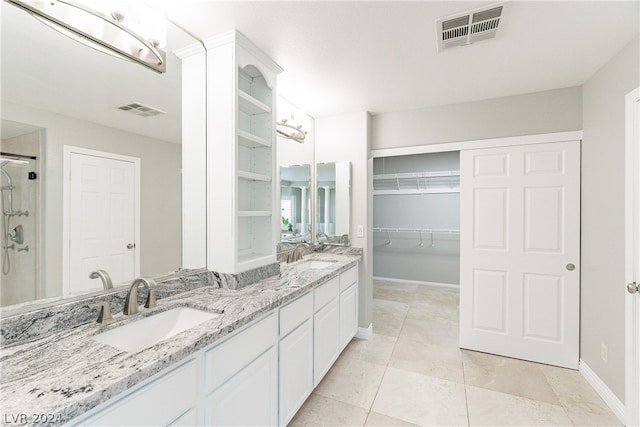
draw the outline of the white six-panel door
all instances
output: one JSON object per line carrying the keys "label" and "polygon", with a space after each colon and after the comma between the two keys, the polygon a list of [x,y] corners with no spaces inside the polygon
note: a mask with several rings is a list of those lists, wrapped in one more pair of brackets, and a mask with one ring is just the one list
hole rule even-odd
{"label": "white six-panel door", "polygon": [[110,274],[114,285],[135,279],[136,274],[135,249],[135,162],[73,152],[70,155],[69,200],[69,276],[68,293],[72,294],[85,291],[102,289],[102,284],[100,280],[89,278],[90,272],[99,269],[104,269]]}
{"label": "white six-panel door", "polygon": [[462,151],[460,160],[461,184],[460,346],[464,348],[577,369],[579,357],[579,308],[580,166],[579,141]]}

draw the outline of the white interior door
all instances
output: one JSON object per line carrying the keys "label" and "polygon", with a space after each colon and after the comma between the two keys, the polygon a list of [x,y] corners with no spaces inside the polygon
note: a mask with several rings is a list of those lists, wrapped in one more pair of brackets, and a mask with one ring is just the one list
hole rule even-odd
{"label": "white interior door", "polygon": [[461,256],[460,299],[460,347],[470,349],[577,369],[579,358],[579,294],[580,172],[579,141],[461,151]]}
{"label": "white interior door", "polygon": [[626,160],[625,219],[625,273],[627,293],[625,299],[626,322],[625,324],[626,360],[625,374],[626,388],[625,404],[627,413],[626,426],[640,426],[640,291],[638,287],[640,283],[640,86],[626,96],[626,149],[625,156]]}
{"label": "white interior door", "polygon": [[135,235],[136,222],[135,205],[136,185],[135,162],[87,154],[72,152],[69,159],[69,294],[102,289],[102,284],[100,280],[88,278],[91,272],[98,269],[103,269],[107,271],[115,284],[133,280],[137,274]]}

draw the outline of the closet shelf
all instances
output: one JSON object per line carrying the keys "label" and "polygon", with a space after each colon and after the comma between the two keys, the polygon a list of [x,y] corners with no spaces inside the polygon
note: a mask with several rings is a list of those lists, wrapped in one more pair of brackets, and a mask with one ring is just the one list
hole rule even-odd
{"label": "closet shelf", "polygon": [[238,143],[246,147],[252,148],[261,147],[271,147],[271,142],[266,139],[252,134],[246,131],[238,130],[237,134],[238,136]]}
{"label": "closet shelf", "polygon": [[250,115],[263,114],[271,113],[271,107],[265,104],[242,90],[238,90],[238,96],[239,106],[240,110]]}
{"label": "closet shelf", "polygon": [[426,194],[449,193],[459,193],[460,189],[460,170],[452,170],[450,171],[424,172],[398,173],[396,174],[377,174],[373,176],[374,195],[407,194]]}

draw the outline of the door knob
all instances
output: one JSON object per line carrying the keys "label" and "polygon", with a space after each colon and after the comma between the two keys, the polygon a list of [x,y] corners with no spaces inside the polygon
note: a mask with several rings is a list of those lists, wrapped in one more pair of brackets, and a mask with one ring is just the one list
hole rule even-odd
{"label": "door knob", "polygon": [[135,246],[135,244],[131,243],[130,243],[126,245],[127,249],[133,249]]}
{"label": "door knob", "polygon": [[569,271],[573,271],[575,269],[575,265],[571,263],[570,263],[566,265],[566,269]]}
{"label": "door knob", "polygon": [[636,282],[632,282],[626,285],[627,290],[630,294],[634,294],[638,292],[639,290],[638,284]]}

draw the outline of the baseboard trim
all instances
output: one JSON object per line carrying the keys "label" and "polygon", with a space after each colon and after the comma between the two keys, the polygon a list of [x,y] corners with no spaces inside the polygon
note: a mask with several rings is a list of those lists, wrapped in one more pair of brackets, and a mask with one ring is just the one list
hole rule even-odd
{"label": "baseboard trim", "polygon": [[355,336],[355,337],[361,339],[369,339],[373,332],[372,323],[367,327],[366,328],[360,327],[359,326]]}
{"label": "baseboard trim", "polygon": [[594,371],[580,358],[579,365],[579,371],[588,382],[605,402],[623,424],[626,422],[626,413],[625,406]]}
{"label": "baseboard trim", "polygon": [[373,279],[376,280],[396,282],[403,283],[435,286],[453,288],[459,288],[459,284],[454,284],[435,282],[419,281],[404,279],[391,278],[374,276]]}

